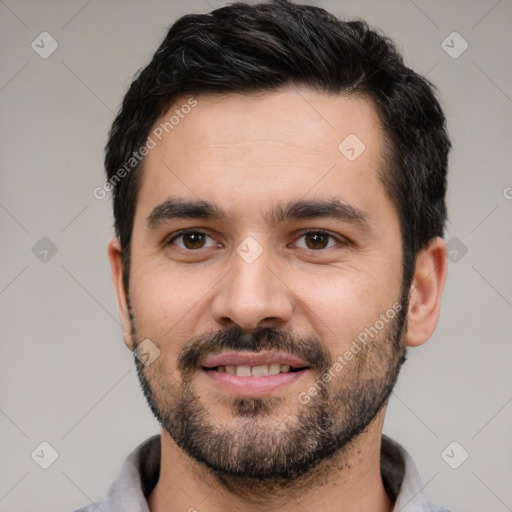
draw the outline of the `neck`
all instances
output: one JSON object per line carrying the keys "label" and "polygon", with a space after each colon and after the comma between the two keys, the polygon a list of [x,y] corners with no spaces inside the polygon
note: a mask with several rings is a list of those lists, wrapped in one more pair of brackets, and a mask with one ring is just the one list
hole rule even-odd
{"label": "neck", "polygon": [[342,450],[332,458],[321,463],[298,481],[286,486],[245,485],[218,477],[201,464],[192,459],[177,446],[167,432],[162,430],[160,479],[147,501],[151,512],[167,512],[175,510],[209,512],[233,511],[256,512],[271,510],[278,512],[291,512],[301,507],[305,510],[321,510],[325,512],[371,510],[375,512],[392,512],[393,504],[384,489],[380,471],[380,446],[384,411],[380,412],[366,431],[356,438],[347,449]]}

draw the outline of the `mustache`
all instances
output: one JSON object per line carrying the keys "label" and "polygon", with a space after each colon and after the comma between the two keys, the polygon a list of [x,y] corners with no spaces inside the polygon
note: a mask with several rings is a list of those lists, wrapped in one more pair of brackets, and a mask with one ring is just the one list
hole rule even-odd
{"label": "mustache", "polygon": [[316,336],[309,336],[295,335],[289,332],[271,328],[264,328],[252,331],[245,331],[237,326],[193,338],[184,346],[178,357],[177,368],[183,374],[188,374],[200,366],[209,357],[228,350],[233,350],[251,352],[270,351],[287,353],[300,358],[313,370],[322,371],[330,367],[332,363],[331,355]]}

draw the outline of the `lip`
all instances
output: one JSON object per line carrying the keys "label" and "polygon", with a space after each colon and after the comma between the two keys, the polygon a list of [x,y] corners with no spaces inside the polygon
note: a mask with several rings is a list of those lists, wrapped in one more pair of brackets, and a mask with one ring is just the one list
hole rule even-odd
{"label": "lip", "polygon": [[[227,351],[216,355],[212,356],[205,360],[202,366],[208,368],[213,368],[217,366],[229,365],[240,366],[257,366],[266,364],[277,363],[284,365],[288,365],[293,368],[304,368],[308,366],[304,361],[292,355],[287,353],[267,351],[256,352],[242,351]],[[251,377],[251,379],[257,379],[260,377]],[[271,377],[263,377],[267,379]]]}
{"label": "lip", "polygon": [[217,388],[226,393],[239,397],[250,397],[254,398],[268,396],[294,382],[309,373],[308,369],[298,371],[259,377],[248,376],[248,377],[233,375],[226,372],[221,372],[214,370],[208,370],[203,367],[201,371]]}

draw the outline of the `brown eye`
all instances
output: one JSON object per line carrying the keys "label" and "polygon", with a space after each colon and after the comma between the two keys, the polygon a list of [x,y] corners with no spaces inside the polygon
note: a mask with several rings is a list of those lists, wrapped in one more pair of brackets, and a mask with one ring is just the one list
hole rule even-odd
{"label": "brown eye", "polygon": [[218,245],[212,238],[204,233],[195,231],[191,231],[178,235],[171,240],[170,243],[180,248],[188,250],[197,250]]}
{"label": "brown eye", "polygon": [[299,248],[313,250],[320,250],[329,248],[334,246],[338,243],[335,237],[326,232],[320,231],[311,231],[304,234],[298,238],[294,245]]}
{"label": "brown eye", "polygon": [[205,242],[205,235],[201,233],[189,233],[185,235],[184,234],[183,239],[184,245],[189,249],[197,249],[202,248]]}
{"label": "brown eye", "polygon": [[329,240],[329,236],[321,233],[309,233],[305,235],[305,243],[309,249],[323,249],[327,247]]}

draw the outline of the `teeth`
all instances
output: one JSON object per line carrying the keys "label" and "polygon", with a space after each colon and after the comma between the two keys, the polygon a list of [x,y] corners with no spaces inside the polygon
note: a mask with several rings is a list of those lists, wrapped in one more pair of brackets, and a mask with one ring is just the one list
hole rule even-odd
{"label": "teeth", "polygon": [[253,376],[267,376],[269,372],[268,365],[259,365],[261,366],[256,366],[252,367],[251,374]]}
{"label": "teeth", "polygon": [[281,370],[280,371],[281,365],[278,363],[273,363],[269,365],[268,366],[268,374],[270,375],[274,375],[279,374]]}
{"label": "teeth", "polygon": [[240,365],[236,367],[236,375],[239,376],[251,376],[251,368],[250,366],[246,366]]}
{"label": "teeth", "polygon": [[256,376],[258,377],[272,375],[276,375],[280,373],[287,373],[291,371],[291,367],[288,365],[282,365],[278,363],[272,363],[270,364],[261,365],[252,367],[245,365],[223,365],[216,367],[216,370],[220,372],[225,372],[234,375],[247,377],[252,376]]}

